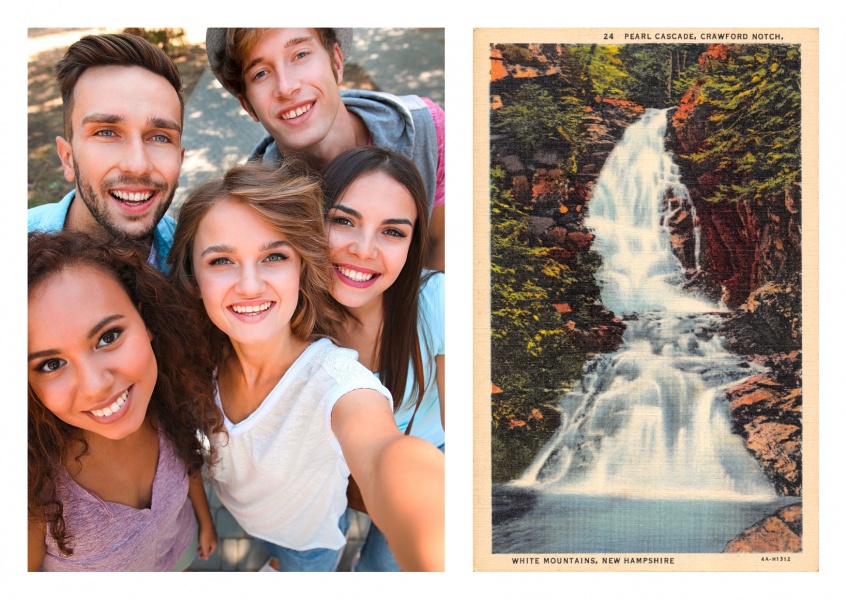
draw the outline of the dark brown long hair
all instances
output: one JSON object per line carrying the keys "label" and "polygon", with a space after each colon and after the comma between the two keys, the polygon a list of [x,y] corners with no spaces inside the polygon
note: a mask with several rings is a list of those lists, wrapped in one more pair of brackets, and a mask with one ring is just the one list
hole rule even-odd
{"label": "dark brown long hair", "polygon": [[332,276],[321,208],[321,189],[317,178],[302,161],[287,160],[276,167],[253,161],[233,167],[220,177],[206,180],[191,191],[180,210],[173,246],[168,256],[172,281],[182,290],[193,295],[196,308],[212,346],[213,359],[218,363],[230,345],[228,338],[210,320],[200,302],[196,300],[197,289],[192,260],[192,250],[201,222],[215,204],[225,199],[239,203],[250,210],[271,229],[282,234],[301,258],[301,270],[298,303],[291,320],[292,333],[299,339],[307,341],[313,334],[331,336],[343,317],[329,292]]}
{"label": "dark brown long hair", "polygon": [[[406,262],[396,280],[383,294],[383,320],[377,350],[379,378],[395,400],[395,411],[399,410],[404,398],[410,363],[414,377],[414,392],[409,400],[415,402],[422,397],[425,385],[418,329],[418,301],[424,262],[428,249],[428,210],[427,197],[422,179],[416,167],[410,160],[391,150],[369,146],[363,146],[346,151],[335,158],[327,167],[323,178],[324,198],[324,219],[334,205],[338,203],[354,181],[366,175],[379,172],[388,176],[404,187],[413,198],[417,211],[417,219],[414,226]],[[346,310],[347,318],[355,318]]]}
{"label": "dark brown long hair", "polygon": [[[197,473],[206,461],[211,465],[215,460],[214,450],[206,448],[199,434],[209,437],[214,433],[224,432],[222,416],[214,401],[212,379],[213,366],[198,321],[189,308],[191,302],[144,259],[145,254],[135,242],[121,239],[104,243],[82,233],[66,231],[54,234],[35,232],[29,233],[28,256],[28,287],[31,291],[57,274],[74,267],[91,267],[111,277],[125,289],[153,337],[151,343],[158,364],[158,378],[146,413],[152,423],[169,438],[190,475]],[[89,450],[83,431],[62,421],[46,408],[30,386],[28,405],[28,516],[35,522],[44,522],[62,553],[72,554],[71,542],[74,532],[66,531],[62,503],[56,495],[55,479],[68,460],[74,446],[83,449],[75,458],[80,459]]]}

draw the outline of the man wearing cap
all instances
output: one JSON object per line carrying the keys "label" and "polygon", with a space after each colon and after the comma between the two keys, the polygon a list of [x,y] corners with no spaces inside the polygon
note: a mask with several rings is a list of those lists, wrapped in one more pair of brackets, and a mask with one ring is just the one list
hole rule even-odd
{"label": "man wearing cap", "polygon": [[444,271],[444,111],[427,98],[412,96],[397,97],[387,93],[362,90],[339,90],[345,57],[350,53],[352,29],[233,29],[211,28],[207,30],[206,46],[212,70],[225,89],[237,97],[245,111],[265,128],[267,135],[252,152],[251,158],[277,162],[285,152],[297,152],[319,171],[340,153],[357,146],[372,145],[391,148],[412,160],[420,172],[426,187],[430,209],[430,251],[426,266]]}

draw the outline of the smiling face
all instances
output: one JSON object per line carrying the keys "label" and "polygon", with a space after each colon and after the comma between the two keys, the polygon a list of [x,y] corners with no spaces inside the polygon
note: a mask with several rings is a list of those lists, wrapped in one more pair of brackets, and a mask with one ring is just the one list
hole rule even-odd
{"label": "smiling face", "polygon": [[177,92],[165,78],[140,67],[104,66],[87,69],[76,83],[71,120],[72,140],[57,137],[57,147],[67,181],[76,182],[77,196],[83,201],[72,203],[66,227],[95,233],[103,230],[113,237],[123,233],[134,239],[149,239],[171,202],[177,185],[184,149],[180,146],[181,108]]}
{"label": "smiling face", "polygon": [[193,270],[201,299],[211,321],[235,343],[245,345],[280,342],[278,335],[290,340],[292,334],[290,322],[298,304],[301,267],[301,258],[284,236],[269,227],[249,208],[236,200],[222,199],[212,206],[200,222],[191,250]]}
{"label": "smiling face", "polygon": [[395,281],[405,265],[417,216],[415,203],[410,193],[394,179],[380,171],[360,176],[344,191],[327,216],[328,236],[335,277],[332,294],[338,302],[352,310],[381,307],[382,295]]}
{"label": "smiling face", "polygon": [[35,286],[29,293],[28,340],[28,380],[35,394],[49,411],[64,422],[91,433],[113,440],[123,439],[140,428],[144,420],[157,378],[157,365],[147,328],[124,288],[112,277],[93,267],[79,266],[61,271]]}
{"label": "smiling face", "polygon": [[331,132],[342,106],[338,88],[342,76],[343,60],[337,45],[331,57],[314,29],[269,29],[260,39],[243,61],[244,96],[239,96],[242,106],[255,120],[260,122],[283,150],[300,150],[309,155],[322,153],[322,146],[331,145]]}

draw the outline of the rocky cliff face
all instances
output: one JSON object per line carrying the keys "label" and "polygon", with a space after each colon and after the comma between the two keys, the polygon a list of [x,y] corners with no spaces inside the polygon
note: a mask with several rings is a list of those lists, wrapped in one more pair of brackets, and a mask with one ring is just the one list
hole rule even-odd
{"label": "rocky cliff face", "polygon": [[[737,198],[730,202],[707,202],[718,185],[732,183],[722,180],[715,165],[701,165],[682,157],[702,149],[706,142],[705,125],[708,115],[708,107],[695,104],[696,94],[690,94],[673,113],[668,128],[667,145],[677,156],[677,161],[697,212],[702,236],[702,270],[721,291],[721,298],[728,308],[740,308],[755,290],[770,282],[797,282],[801,270],[801,198],[799,185],[789,186],[780,197],[752,198]],[[675,231],[681,239],[689,235],[687,227],[682,223]]]}
{"label": "rocky cliff face", "polygon": [[[585,108],[583,145],[587,150],[577,163],[575,175],[568,175],[562,167],[564,159],[554,146],[543,146],[537,149],[530,159],[523,159],[516,154],[499,155],[496,140],[492,140],[492,155],[505,169],[510,178],[512,194],[530,211],[529,229],[550,252],[550,256],[573,270],[581,268],[592,246],[593,236],[584,226],[584,218],[591,191],[608,156],[621,137],[625,129],[642,115],[643,108],[629,101],[595,97],[591,106]],[[612,312],[597,306],[590,308],[592,320],[601,321],[600,325],[582,329],[576,319],[566,321],[566,329],[581,348],[588,352],[600,353],[611,352],[619,346],[625,326]],[[570,312],[566,305],[556,309],[563,313]]]}
{"label": "rocky cliff face", "polygon": [[753,357],[759,362],[770,369],[768,373],[754,376],[727,391],[726,396],[736,432],[743,438],[748,449],[756,457],[775,486],[777,494],[787,496],[800,496],[802,489],[802,454],[801,433],[802,429],[801,412],[802,399],[801,380],[801,352],[794,352]]}
{"label": "rocky cliff face", "polygon": [[[731,350],[767,367],[769,373],[755,376],[728,390],[726,396],[735,429],[772,481],[779,495],[800,497],[802,489],[802,447],[801,198],[799,185],[788,186],[780,196],[759,198],[738,197],[730,201],[708,202],[718,185],[730,183],[720,179],[720,170],[716,164],[699,164],[681,157],[702,150],[706,142],[708,106],[697,102],[698,95],[695,85],[673,113],[668,128],[667,143],[674,153],[697,214],[702,239],[701,270],[688,284],[733,310],[724,323],[722,332]],[[726,551],[798,551],[801,547],[801,505],[782,510],[750,528],[727,546]],[[685,245],[691,234],[692,222],[681,219],[671,225],[677,258],[694,274]]]}

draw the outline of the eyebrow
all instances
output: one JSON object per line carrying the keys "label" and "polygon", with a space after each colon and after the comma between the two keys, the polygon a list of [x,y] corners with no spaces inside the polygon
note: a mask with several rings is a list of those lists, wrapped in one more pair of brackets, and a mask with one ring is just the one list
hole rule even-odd
{"label": "eyebrow", "polygon": [[[313,40],[315,36],[302,36],[293,38],[286,41],[283,47],[284,49],[288,49],[298,44],[308,42]],[[261,56],[254,59],[242,69],[242,76],[246,74],[249,70],[257,64],[265,60],[266,59]]]}
{"label": "eyebrow", "polygon": [[[92,327],[87,334],[87,338],[91,339],[105,327],[111,323],[125,317],[120,314],[113,314],[104,318]],[[28,354],[28,361],[39,358],[59,354],[61,350],[55,349],[46,349]]]}
{"label": "eyebrow", "polygon": [[[354,209],[341,204],[337,204],[331,208],[336,209],[348,214],[358,219],[363,219],[362,214]],[[411,220],[404,218],[392,218],[382,221],[382,224],[407,225],[413,227],[413,223]]]}
{"label": "eyebrow", "polygon": [[182,127],[178,123],[170,119],[162,117],[152,117],[147,120],[148,126],[154,128],[171,130],[179,132],[181,135]]}
{"label": "eyebrow", "polygon": [[221,253],[228,254],[235,253],[235,248],[231,246],[223,244],[213,245],[208,247],[202,251],[200,257],[204,257],[208,254],[215,253]]}
{"label": "eyebrow", "polygon": [[260,249],[260,251],[264,251],[272,249],[275,249],[283,247],[287,247],[293,250],[293,246],[289,242],[282,240],[278,240],[276,241],[270,242],[264,245]]}
{"label": "eyebrow", "polygon": [[292,38],[285,43],[284,47],[289,48],[298,44],[308,42],[313,40],[315,38],[309,35],[307,36],[303,36]]}
{"label": "eyebrow", "polygon": [[[123,116],[109,113],[94,113],[86,116],[82,119],[82,125],[103,123],[104,124],[125,124],[126,120]],[[162,117],[152,117],[147,119],[147,123],[148,127],[178,131],[181,135],[182,127],[175,121]]]}
{"label": "eyebrow", "polygon": [[104,318],[90,329],[87,335],[88,338],[93,338],[98,332],[111,323],[116,320],[123,318],[123,315],[119,314],[114,314]]}
{"label": "eyebrow", "polygon": [[[203,250],[200,255],[201,258],[209,254],[216,253],[229,254],[233,254],[237,252],[235,247],[225,244],[219,244],[210,246]],[[263,245],[258,249],[261,252],[282,247],[287,247],[293,249],[293,247],[289,242],[282,240],[274,240]]]}

